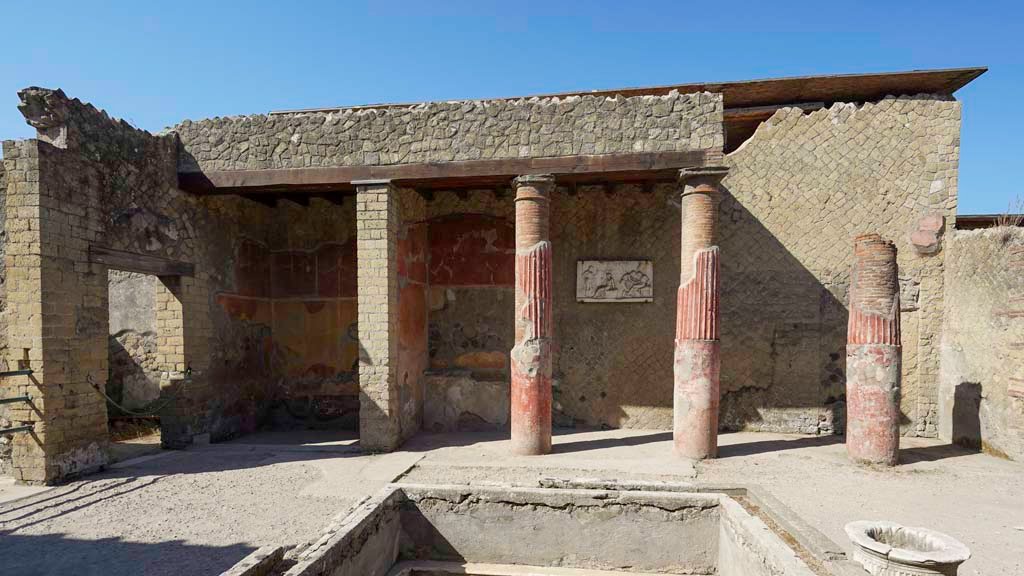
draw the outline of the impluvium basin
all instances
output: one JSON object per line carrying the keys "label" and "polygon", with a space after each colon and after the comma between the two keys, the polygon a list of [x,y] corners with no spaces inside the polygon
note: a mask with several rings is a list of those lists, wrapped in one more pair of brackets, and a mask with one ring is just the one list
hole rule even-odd
{"label": "impluvium basin", "polygon": [[285,576],[446,576],[455,574],[481,576],[609,576],[613,575],[646,576],[673,574],[693,576],[816,576],[815,572],[769,527],[726,493],[711,493],[589,489],[563,489],[479,486],[393,484],[335,524],[300,556]]}

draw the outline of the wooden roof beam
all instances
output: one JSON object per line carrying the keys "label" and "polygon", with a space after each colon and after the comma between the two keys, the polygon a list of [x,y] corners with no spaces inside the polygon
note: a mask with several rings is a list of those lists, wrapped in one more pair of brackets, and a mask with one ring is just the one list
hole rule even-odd
{"label": "wooden roof beam", "polygon": [[561,181],[614,180],[637,181],[670,178],[681,168],[705,165],[714,152],[704,151],[680,151],[508,159],[373,166],[350,166],[283,169],[237,170],[179,173],[179,189],[198,194],[240,194],[251,195],[269,193],[343,193],[353,190],[353,181],[388,179],[397,185],[421,188],[450,188],[507,186],[509,180],[522,174],[553,174]]}

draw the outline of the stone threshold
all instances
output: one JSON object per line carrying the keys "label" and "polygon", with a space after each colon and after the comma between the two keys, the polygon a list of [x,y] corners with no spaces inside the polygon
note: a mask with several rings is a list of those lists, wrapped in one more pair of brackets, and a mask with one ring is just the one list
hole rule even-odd
{"label": "stone threshold", "polygon": [[658,574],[643,572],[611,571],[605,570],[501,564],[448,562],[438,561],[403,561],[392,567],[387,576],[444,576],[451,575],[474,576],[629,576],[667,576],[663,573]]}

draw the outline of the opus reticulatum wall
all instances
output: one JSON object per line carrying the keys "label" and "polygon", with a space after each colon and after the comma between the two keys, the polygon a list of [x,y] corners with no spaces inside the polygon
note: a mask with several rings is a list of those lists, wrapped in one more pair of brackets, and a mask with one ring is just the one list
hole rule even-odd
{"label": "opus reticulatum wall", "polygon": [[[944,97],[916,96],[893,98],[863,105],[839,104],[808,114],[794,108],[780,110],[743,145],[725,158],[731,169],[724,181],[726,192],[721,208],[722,292],[722,416],[724,425],[774,431],[829,432],[837,428],[836,415],[842,415],[845,380],[843,361],[846,336],[849,277],[855,235],[871,231],[896,242],[901,289],[901,319],[903,330],[902,433],[927,436],[937,435],[938,346],[942,320],[944,248],[940,234],[951,225],[956,206],[960,103]],[[939,223],[938,242],[930,244],[916,231]]]}

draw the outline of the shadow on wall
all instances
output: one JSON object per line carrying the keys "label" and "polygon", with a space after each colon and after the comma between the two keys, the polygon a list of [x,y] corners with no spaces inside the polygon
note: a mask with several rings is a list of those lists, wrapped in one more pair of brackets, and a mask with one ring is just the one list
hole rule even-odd
{"label": "shadow on wall", "polygon": [[720,427],[724,430],[746,429],[817,434],[843,433],[845,418],[845,351],[848,310],[839,297],[847,292],[849,272],[847,267],[825,273],[833,275],[824,283],[804,265],[726,188],[719,211],[720,246],[723,255],[721,273],[721,406]]}
{"label": "shadow on wall", "polygon": [[[160,397],[159,371],[147,370],[140,360],[150,360],[150,356],[155,355],[156,339],[154,333],[134,334],[124,330],[125,334],[110,334],[108,341],[108,377],[106,385],[106,392],[108,396],[126,408],[133,411],[145,411],[146,406]],[[107,412],[110,417],[121,414],[121,409],[108,401]],[[133,342],[132,351],[125,348],[125,342]]]}
{"label": "shadow on wall", "polygon": [[956,386],[954,393],[954,403],[952,413],[952,442],[964,448],[978,451],[982,450],[982,437],[980,417],[980,408],[982,400],[982,384],[974,382],[962,382]]}

